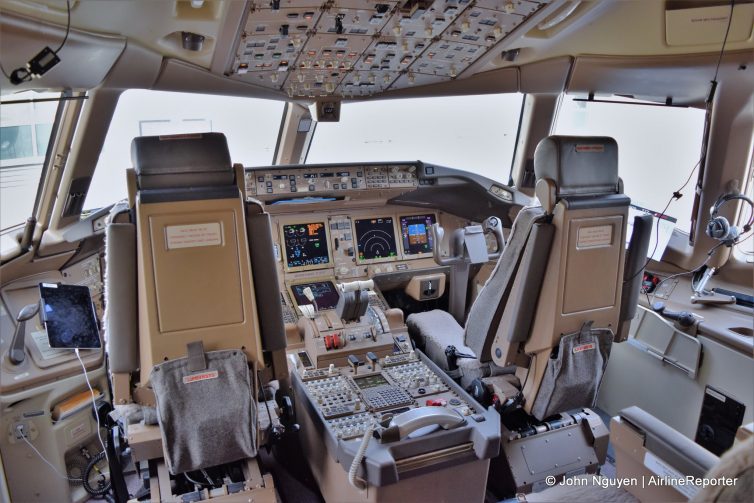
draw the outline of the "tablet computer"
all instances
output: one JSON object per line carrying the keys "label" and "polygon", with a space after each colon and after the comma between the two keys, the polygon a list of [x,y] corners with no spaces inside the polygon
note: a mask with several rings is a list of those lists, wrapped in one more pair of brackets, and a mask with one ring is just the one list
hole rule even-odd
{"label": "tablet computer", "polygon": [[51,348],[74,349],[94,349],[101,348],[101,344],[95,311],[88,286],[40,283],[41,311]]}

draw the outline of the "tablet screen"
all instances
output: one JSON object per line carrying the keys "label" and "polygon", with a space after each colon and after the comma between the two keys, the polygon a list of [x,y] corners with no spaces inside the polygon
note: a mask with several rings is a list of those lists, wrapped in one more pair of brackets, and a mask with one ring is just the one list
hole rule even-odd
{"label": "tablet screen", "polygon": [[96,317],[89,288],[85,286],[41,283],[39,286],[42,303],[42,314],[51,348],[88,349],[100,348],[101,344]]}

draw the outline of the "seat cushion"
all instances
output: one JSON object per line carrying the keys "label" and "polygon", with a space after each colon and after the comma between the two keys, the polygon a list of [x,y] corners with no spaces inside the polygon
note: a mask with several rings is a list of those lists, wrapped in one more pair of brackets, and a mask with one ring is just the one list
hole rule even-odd
{"label": "seat cushion", "polygon": [[[447,361],[444,350],[450,345],[455,346],[458,352],[476,356],[472,350],[463,344],[464,330],[448,312],[438,310],[412,314],[405,320],[411,334],[427,356],[441,368],[446,371],[448,370]],[[466,359],[461,358],[457,361],[460,369],[472,363],[478,368],[479,364],[477,359]]]}

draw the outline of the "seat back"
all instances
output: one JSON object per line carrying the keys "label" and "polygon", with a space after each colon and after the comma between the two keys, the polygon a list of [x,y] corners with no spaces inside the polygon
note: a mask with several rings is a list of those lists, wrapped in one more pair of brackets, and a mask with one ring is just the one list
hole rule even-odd
{"label": "seat back", "polygon": [[244,203],[242,193],[243,176],[232,167],[224,135],[216,133],[134,138],[132,145],[133,170],[130,176],[136,189],[135,206],[138,288],[139,349],[142,384],[146,382],[153,364],[186,356],[187,344],[201,340],[206,350],[241,349],[249,362],[262,364],[260,333],[249,251]]}
{"label": "seat back", "polygon": [[[498,331],[491,345],[493,361],[502,367],[530,358],[528,374],[524,388],[525,409],[540,419],[553,413],[558,404],[590,406],[596,394],[613,337],[619,325],[625,250],[626,224],[630,199],[622,194],[622,185],[618,176],[618,146],[612,138],[552,136],[541,141],[535,153],[536,194],[541,203],[552,233],[550,251],[543,265],[541,288],[534,304],[533,318],[526,330]],[[525,296],[532,287],[524,276],[515,280],[513,296]],[[503,326],[509,326],[506,317],[515,318],[521,306],[509,302],[503,315]],[[586,360],[569,364],[570,356],[564,354],[566,345],[573,356]],[[561,339],[568,334],[573,334],[561,348]],[[539,396],[543,381],[545,392]],[[585,366],[592,369],[585,374]],[[559,400],[567,395],[570,400]]]}

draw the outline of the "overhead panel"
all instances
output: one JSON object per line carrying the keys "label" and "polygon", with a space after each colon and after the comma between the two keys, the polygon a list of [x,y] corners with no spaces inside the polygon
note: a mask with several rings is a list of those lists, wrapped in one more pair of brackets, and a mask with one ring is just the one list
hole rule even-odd
{"label": "overhead panel", "polygon": [[550,1],[464,0],[351,0],[318,2],[314,0],[272,2],[261,0],[251,5],[251,11],[239,40],[235,59],[229,72],[237,79],[285,92],[292,98],[307,98],[367,96],[390,90],[451,80],[460,76],[469,66],[503,39],[517,26]]}

